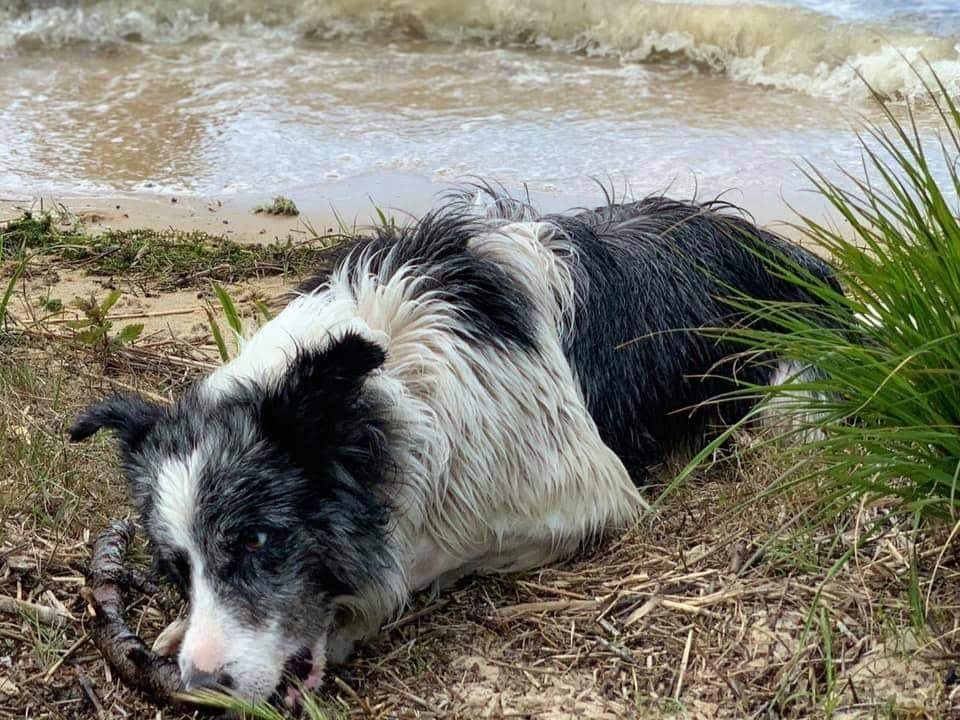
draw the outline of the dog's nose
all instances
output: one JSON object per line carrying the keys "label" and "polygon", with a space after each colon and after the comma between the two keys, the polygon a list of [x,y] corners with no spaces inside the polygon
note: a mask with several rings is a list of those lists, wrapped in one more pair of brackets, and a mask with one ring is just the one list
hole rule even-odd
{"label": "dog's nose", "polygon": [[228,690],[234,687],[233,680],[229,674],[224,672],[209,672],[198,669],[192,665],[188,665],[182,673],[182,682],[184,689],[191,691],[205,689],[217,689]]}

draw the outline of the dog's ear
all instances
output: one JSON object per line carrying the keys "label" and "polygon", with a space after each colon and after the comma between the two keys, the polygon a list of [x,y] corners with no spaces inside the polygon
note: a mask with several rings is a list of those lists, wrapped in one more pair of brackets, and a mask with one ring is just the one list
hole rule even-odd
{"label": "dog's ear", "polygon": [[323,449],[340,445],[353,434],[363,383],[370,374],[384,363],[387,355],[382,347],[354,332],[349,332],[320,351],[301,351],[291,365],[284,380],[263,401],[261,408],[262,424],[268,435],[300,461],[306,463],[310,456],[322,455]]}
{"label": "dog's ear", "polygon": [[103,428],[111,429],[127,448],[136,447],[153,427],[163,412],[161,407],[148,402],[139,396],[131,394],[116,394],[86,409],[75,421],[69,430],[70,440],[76,442],[84,440]]}
{"label": "dog's ear", "polygon": [[368,375],[385,362],[386,354],[382,347],[354,332],[348,332],[319,352],[300,352],[290,368],[287,378],[278,391],[280,401],[287,411],[295,411],[298,416],[308,415],[304,419],[316,419],[327,411],[335,411],[356,397]]}

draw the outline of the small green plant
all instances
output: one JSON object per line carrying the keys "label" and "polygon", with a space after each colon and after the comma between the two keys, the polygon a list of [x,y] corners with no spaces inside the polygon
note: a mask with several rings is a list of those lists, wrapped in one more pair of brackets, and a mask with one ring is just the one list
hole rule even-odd
{"label": "small green plant", "polygon": [[378,221],[381,227],[392,230],[397,228],[395,216],[387,216],[381,208],[377,206],[374,207]]}
{"label": "small green plant", "polygon": [[[226,321],[228,327],[232,332],[235,343],[238,347],[244,334],[242,317],[233,299],[227,290],[218,284],[213,282],[213,288],[221,313]],[[231,353],[222,329],[216,318],[213,308],[209,307],[204,307],[213,339],[216,346],[222,362],[228,362],[231,358]],[[252,300],[254,321],[255,325],[259,327],[272,319],[273,313],[262,300]]]}
{"label": "small green plant", "polygon": [[25,617],[24,620],[29,622],[34,635],[34,644],[33,649],[35,657],[43,668],[48,668],[58,660],[66,648],[67,644],[64,629],[60,627],[52,627],[41,624],[36,617]]}
{"label": "small green plant", "polygon": [[265,214],[279,216],[295,216],[299,215],[300,211],[292,200],[282,195],[277,195],[269,205],[260,205],[255,207],[253,211],[256,214]]}
{"label": "small green plant", "polygon": [[[229,293],[217,283],[213,283],[213,289],[228,326],[233,333],[234,340],[238,343],[243,334],[242,320],[234,302]],[[213,312],[209,307],[205,307],[212,336],[217,347],[222,363],[230,360],[231,354],[220,326]]]}
{"label": "small green plant", "polygon": [[39,305],[42,309],[54,314],[63,311],[63,303],[59,298],[49,297],[44,297],[39,300]]}
{"label": "small green plant", "polygon": [[121,296],[120,291],[114,290],[103,300],[99,302],[93,297],[75,300],[73,305],[83,313],[83,318],[67,322],[66,326],[75,331],[75,339],[92,348],[104,359],[111,353],[134,342],[142,333],[144,326],[140,323],[126,325],[117,332],[112,334],[113,322],[108,319],[108,314]]}

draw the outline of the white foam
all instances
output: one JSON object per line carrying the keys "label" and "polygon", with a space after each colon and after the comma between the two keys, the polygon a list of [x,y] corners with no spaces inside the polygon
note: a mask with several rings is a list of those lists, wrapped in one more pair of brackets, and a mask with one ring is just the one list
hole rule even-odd
{"label": "white foam", "polygon": [[[761,2],[732,4],[729,0],[592,0],[588,3],[576,0],[405,0],[280,0],[270,3],[248,0],[225,3],[212,0],[66,0],[36,8],[27,3],[0,11],[0,48],[34,48],[82,42],[99,43],[131,42],[176,43],[228,33],[256,36],[333,39],[358,36],[378,40],[429,38],[444,41],[479,40],[492,44],[524,44],[558,52],[621,57],[626,63],[691,62],[741,82],[803,92],[817,96],[867,95],[857,72],[880,91],[892,97],[911,97],[923,93],[923,84],[900,57],[929,59],[953,92],[960,95],[960,38],[941,37],[920,28],[913,30],[850,18],[845,23],[828,14],[831,3],[822,4],[825,14]],[[539,79],[532,73],[528,81],[534,85]]]}

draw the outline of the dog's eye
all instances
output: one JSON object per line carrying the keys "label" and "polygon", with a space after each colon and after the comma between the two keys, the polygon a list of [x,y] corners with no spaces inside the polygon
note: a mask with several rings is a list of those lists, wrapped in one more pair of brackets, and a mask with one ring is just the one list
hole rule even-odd
{"label": "dog's eye", "polygon": [[245,549],[249,552],[255,552],[261,549],[266,545],[268,537],[266,532],[259,530],[257,531],[253,531],[245,535],[242,542]]}

